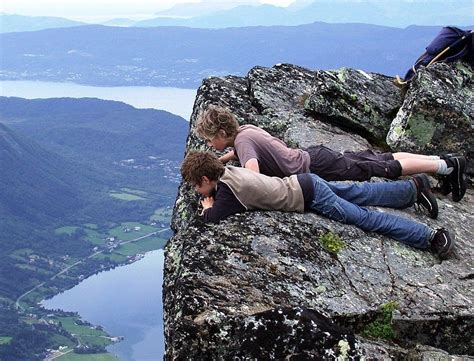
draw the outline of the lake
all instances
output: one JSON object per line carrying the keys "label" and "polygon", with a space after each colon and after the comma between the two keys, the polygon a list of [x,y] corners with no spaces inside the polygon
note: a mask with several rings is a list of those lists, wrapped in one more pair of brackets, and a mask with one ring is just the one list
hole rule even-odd
{"label": "lake", "polygon": [[43,302],[44,307],[50,309],[59,309],[79,313],[83,319],[95,325],[102,325],[108,333],[114,336],[125,336],[124,340],[107,348],[108,351],[118,356],[121,361],[154,361],[163,359],[164,347],[162,293],[163,270],[164,254],[163,250],[157,250],[146,254],[144,258],[132,264],[120,267],[89,277],[76,286]]}
{"label": "lake", "polygon": [[99,87],[80,85],[72,83],[42,82],[44,81],[0,81],[0,95],[5,96],[14,96],[28,99],[43,98],[69,97],[73,98],[90,97],[108,100],[112,100],[121,101],[137,108],[153,108],[167,111],[180,116],[189,121],[196,94],[196,89],[188,89],[165,87]]}

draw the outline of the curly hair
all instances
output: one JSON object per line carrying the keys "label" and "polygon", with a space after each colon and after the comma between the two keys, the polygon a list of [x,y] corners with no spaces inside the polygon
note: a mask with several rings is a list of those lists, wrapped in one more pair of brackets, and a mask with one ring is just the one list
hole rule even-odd
{"label": "curly hair", "polygon": [[202,151],[191,151],[186,156],[181,166],[181,174],[186,183],[201,185],[203,176],[207,177],[211,180],[217,181],[221,177],[224,172],[224,166],[214,153]]}
{"label": "curly hair", "polygon": [[224,108],[212,106],[207,109],[199,119],[197,123],[196,129],[197,133],[201,138],[208,139],[212,139],[218,132],[221,129],[225,131],[228,137],[235,137],[239,128],[239,124],[235,116],[228,110]]}

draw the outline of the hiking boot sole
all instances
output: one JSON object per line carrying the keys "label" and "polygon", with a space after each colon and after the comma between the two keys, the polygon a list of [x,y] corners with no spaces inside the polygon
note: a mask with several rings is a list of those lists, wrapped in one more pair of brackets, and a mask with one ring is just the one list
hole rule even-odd
{"label": "hiking boot sole", "polygon": [[452,187],[452,197],[453,201],[458,202],[462,199],[466,191],[467,185],[467,180],[465,174],[466,162],[465,158],[455,157],[454,160],[456,166],[451,175],[450,179]]}
{"label": "hiking boot sole", "polygon": [[436,198],[431,191],[431,186],[429,182],[428,177],[424,174],[420,174],[413,177],[422,182],[423,187],[426,193],[420,192],[417,194],[423,199],[417,199],[418,205],[428,211],[430,218],[436,219],[438,215],[439,209],[438,211],[438,206]]}

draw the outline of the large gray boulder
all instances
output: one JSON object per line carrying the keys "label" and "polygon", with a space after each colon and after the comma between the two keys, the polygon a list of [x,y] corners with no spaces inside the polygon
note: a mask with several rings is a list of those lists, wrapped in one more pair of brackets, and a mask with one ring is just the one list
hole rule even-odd
{"label": "large gray boulder", "polygon": [[437,63],[427,68],[422,68],[418,71],[409,88],[403,103],[391,125],[387,137],[387,142],[391,149],[424,153],[457,152],[465,153],[474,150],[474,81],[472,68],[462,62],[454,64]]}
{"label": "large gray boulder", "polygon": [[360,70],[344,68],[334,71],[316,71],[312,86],[305,103],[305,108],[310,112],[332,123],[357,132],[366,136],[373,141],[383,144],[393,118],[402,104],[403,100],[402,92],[394,85],[393,78],[375,73],[367,73]]}
{"label": "large gray boulder", "polygon": [[[251,212],[233,216],[217,225],[205,225],[198,220],[198,197],[189,186],[181,184],[172,222],[175,233],[166,246],[164,286],[164,307],[166,359],[357,359],[394,359],[427,360],[435,358],[466,359],[474,353],[472,338],[474,302],[473,224],[474,220],[473,193],[471,189],[460,203],[454,203],[448,198],[439,198],[440,215],[436,221],[409,209],[403,211],[382,209],[387,212],[413,218],[436,228],[443,227],[451,229],[457,240],[456,255],[442,262],[428,251],[416,250],[382,236],[339,223],[311,213]],[[208,148],[194,133],[196,119],[209,104],[226,106],[236,113],[240,121],[260,125],[295,146],[318,144],[322,140],[338,149],[361,149],[370,145],[363,138],[327,124],[305,111],[301,97],[312,87],[314,72],[289,65],[281,65],[269,69],[260,67],[252,69],[246,78],[228,77],[206,79],[198,92],[190,125],[187,150]]]}

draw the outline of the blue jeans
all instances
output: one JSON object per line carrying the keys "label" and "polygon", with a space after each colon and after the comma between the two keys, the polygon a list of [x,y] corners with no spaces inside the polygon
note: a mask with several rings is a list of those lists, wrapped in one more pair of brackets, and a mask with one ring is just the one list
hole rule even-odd
{"label": "blue jeans", "polygon": [[314,186],[314,199],[311,205],[312,210],[331,219],[344,223],[354,225],[364,230],[377,232],[414,247],[424,249],[428,248],[431,235],[433,230],[425,225],[402,217],[359,207],[363,206],[381,206],[393,208],[405,208],[414,204],[417,196],[416,186],[412,181],[348,183],[327,182],[315,174],[311,174]]}

